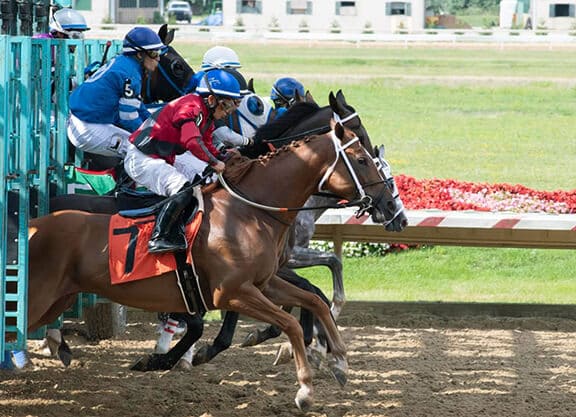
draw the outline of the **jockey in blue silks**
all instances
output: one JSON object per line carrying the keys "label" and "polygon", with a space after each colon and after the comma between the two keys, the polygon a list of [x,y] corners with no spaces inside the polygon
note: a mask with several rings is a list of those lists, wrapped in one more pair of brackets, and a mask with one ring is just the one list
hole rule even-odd
{"label": "jockey in blue silks", "polygon": [[302,98],[305,96],[304,86],[296,79],[289,77],[282,77],[275,81],[271,89],[270,98],[274,104],[277,116],[281,116],[287,109],[293,105],[295,101],[296,90]]}
{"label": "jockey in blue silks", "polygon": [[127,33],[123,42],[122,54],[114,58],[73,91],[69,99],[70,114],[67,130],[69,141],[80,150],[97,154],[123,158],[125,155],[129,136],[151,115],[140,99],[144,71],[153,72],[158,65],[164,46],[159,36],[149,28],[135,27]]}

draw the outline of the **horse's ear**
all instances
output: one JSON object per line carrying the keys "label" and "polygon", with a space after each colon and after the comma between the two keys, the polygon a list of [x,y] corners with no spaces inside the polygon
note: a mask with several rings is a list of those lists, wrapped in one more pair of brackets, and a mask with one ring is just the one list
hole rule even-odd
{"label": "horse's ear", "polygon": [[167,25],[168,24],[165,24],[161,25],[158,31],[158,35],[164,44],[167,44],[165,40],[168,32]]}
{"label": "horse's ear", "polygon": [[248,90],[255,94],[254,83],[253,78],[250,78],[249,82],[248,80],[248,87],[247,85]]}
{"label": "horse's ear", "polygon": [[339,89],[336,95],[337,100],[343,104],[345,106],[347,105],[345,96],[341,89]]}
{"label": "horse's ear", "polygon": [[309,90],[307,90],[305,96],[305,101],[309,103],[317,104],[315,100]]}
{"label": "horse's ear", "polygon": [[334,110],[337,108],[337,104],[336,97],[335,97],[333,92],[331,91],[330,90],[329,97],[329,103],[330,107]]}
{"label": "horse's ear", "polygon": [[344,138],[344,128],[341,123],[337,122],[333,128],[336,136],[337,137],[341,140]]}
{"label": "horse's ear", "polygon": [[297,89],[295,89],[294,92],[294,102],[296,103],[300,103],[305,101],[305,97],[302,97]]}
{"label": "horse's ear", "polygon": [[172,30],[169,30],[163,42],[165,45],[169,45],[174,39],[175,33],[175,29],[170,29]]}

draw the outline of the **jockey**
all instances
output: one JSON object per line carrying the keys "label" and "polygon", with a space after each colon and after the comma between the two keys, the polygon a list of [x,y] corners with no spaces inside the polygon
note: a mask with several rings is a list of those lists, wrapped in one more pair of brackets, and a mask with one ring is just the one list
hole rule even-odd
{"label": "jockey", "polygon": [[[215,69],[224,69],[236,78],[240,87],[240,91],[243,96],[250,94],[245,78],[242,75],[238,70],[241,66],[240,60],[237,54],[233,49],[223,46],[214,46],[204,53],[201,65],[201,70],[194,76],[198,82],[205,73]],[[214,142],[217,147],[221,149],[225,146],[230,147],[235,147],[244,146],[250,144],[251,138],[245,136],[237,133],[229,127],[229,123],[224,119],[215,121]],[[252,105],[256,112],[255,105]],[[240,104],[241,109],[244,106]],[[227,117],[231,118],[232,114]],[[256,116],[261,116],[261,113]]]}
{"label": "jockey", "polygon": [[286,110],[294,104],[296,96],[296,90],[302,98],[306,95],[302,83],[295,79],[290,77],[284,77],[276,80],[271,88],[270,98],[274,104],[277,113],[277,117],[282,115]]}
{"label": "jockey", "polygon": [[69,140],[80,150],[97,154],[122,158],[125,156],[129,137],[150,115],[140,98],[144,71],[153,72],[158,65],[164,46],[159,36],[149,28],[135,27],[127,33],[124,39],[122,54],[111,60],[72,92],[69,103],[71,114],[69,118],[67,131]]}
{"label": "jockey", "polygon": [[67,39],[84,39],[84,32],[91,29],[87,25],[85,18],[76,10],[68,8],[64,8],[55,12],[50,19],[49,28],[49,33],[35,35],[34,38],[44,38]]}
{"label": "jockey", "polygon": [[146,187],[156,194],[168,197],[174,196],[163,207],[158,216],[148,247],[150,253],[158,253],[185,250],[187,246],[182,225],[181,213],[193,200],[191,183],[194,179],[191,172],[183,173],[174,164],[177,155],[187,153],[204,163],[196,173],[200,173],[208,164],[218,173],[224,172],[224,156],[212,144],[213,121],[224,117],[236,109],[237,101],[241,98],[239,85],[235,78],[224,70],[212,70],[205,74],[195,93],[186,95],[170,102],[152,116],[135,132],[131,135],[124,163],[124,167],[128,175],[137,183]]}

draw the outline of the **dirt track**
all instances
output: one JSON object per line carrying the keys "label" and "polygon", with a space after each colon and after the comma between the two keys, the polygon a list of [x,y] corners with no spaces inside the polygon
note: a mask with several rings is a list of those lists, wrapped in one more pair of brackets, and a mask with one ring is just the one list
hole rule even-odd
{"label": "dirt track", "polygon": [[[144,374],[130,371],[129,366],[141,355],[151,351],[156,337],[153,316],[143,315],[137,322],[131,321],[127,335],[120,339],[91,344],[78,336],[69,336],[75,356],[70,369],[62,369],[58,361],[41,357],[37,352],[33,354],[35,367],[24,371],[0,373],[0,416],[23,417],[27,416],[57,417],[95,416],[108,417],[132,416],[209,417],[237,416],[242,417],[267,416],[286,417],[295,415],[364,417],[517,416],[576,416],[576,342],[573,321],[556,319],[550,326],[560,331],[508,330],[492,329],[499,326],[492,319],[471,324],[478,329],[455,328],[445,321],[435,328],[434,318],[415,317],[410,320],[412,328],[397,328],[362,324],[362,317],[353,317],[341,328],[349,349],[349,379],[346,387],[341,390],[324,368],[315,373],[316,402],[311,412],[304,414],[297,411],[293,399],[297,389],[293,364],[271,366],[279,341],[252,348],[241,348],[236,345],[209,364],[187,371],[175,371]],[[244,324],[233,342],[239,343],[252,324]],[[212,323],[206,329],[206,335],[214,335],[220,324]],[[456,328],[466,323],[459,321]]]}

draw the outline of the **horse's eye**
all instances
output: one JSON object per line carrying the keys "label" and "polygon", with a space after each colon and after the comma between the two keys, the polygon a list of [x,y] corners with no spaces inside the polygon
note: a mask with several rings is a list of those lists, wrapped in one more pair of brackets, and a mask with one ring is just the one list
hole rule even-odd
{"label": "horse's eye", "polygon": [[359,164],[363,165],[367,165],[368,164],[367,159],[368,158],[363,157],[359,157],[361,158],[357,158],[359,159],[357,160]]}

